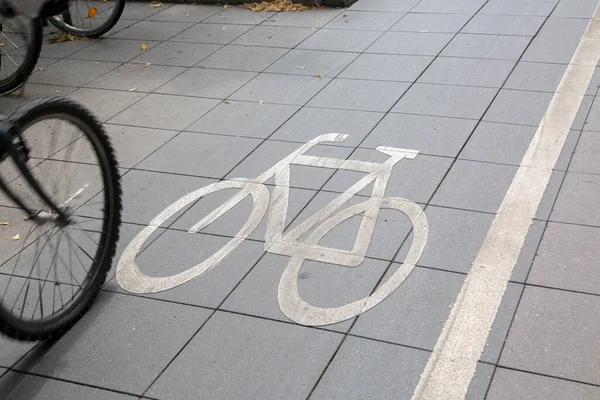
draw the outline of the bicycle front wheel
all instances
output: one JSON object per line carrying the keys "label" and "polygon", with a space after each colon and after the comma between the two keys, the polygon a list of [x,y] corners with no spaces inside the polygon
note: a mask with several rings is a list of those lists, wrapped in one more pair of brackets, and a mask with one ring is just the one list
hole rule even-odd
{"label": "bicycle front wheel", "polygon": [[[0,197],[2,214],[8,217],[9,226],[17,235],[0,237],[3,253],[0,257],[0,332],[20,340],[39,340],[61,334],[70,327],[87,311],[105,280],[115,254],[119,231],[121,207],[121,190],[114,152],[100,124],[86,109],[67,99],[52,97],[32,101],[8,115],[16,127],[14,141],[18,146],[20,158],[27,160],[27,167],[37,183],[54,204],[55,209],[46,203],[23,175],[15,174],[15,168],[8,164],[12,158],[0,162],[0,175],[7,184],[7,189],[22,200],[28,209],[12,208],[7,199]],[[68,216],[66,223],[55,216],[61,213]]]}
{"label": "bicycle front wheel", "polygon": [[125,6],[125,0],[92,1],[86,0],[70,0],[68,11],[60,15],[50,17],[49,21],[58,28],[68,33],[93,38],[98,37],[108,32],[115,26],[122,14]]}

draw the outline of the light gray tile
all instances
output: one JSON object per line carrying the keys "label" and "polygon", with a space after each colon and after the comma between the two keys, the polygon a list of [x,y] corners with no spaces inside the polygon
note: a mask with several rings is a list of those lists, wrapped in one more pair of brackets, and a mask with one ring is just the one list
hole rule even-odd
{"label": "light gray tile", "polygon": [[[431,350],[436,342],[453,303],[463,283],[464,275],[421,268],[417,266],[402,285],[385,300],[375,307],[361,315],[352,329],[350,333],[365,337]],[[392,268],[398,268],[395,263]]]}
{"label": "light gray tile", "polygon": [[600,388],[593,386],[544,376],[535,374],[502,368],[498,368],[494,376],[487,399],[492,400],[500,400],[508,398],[516,400],[558,400],[570,398],[573,399],[590,399],[600,397]]}
{"label": "light gray tile", "polygon": [[537,16],[499,15],[492,15],[478,14],[473,17],[466,26],[462,29],[461,33],[487,34],[508,35],[519,35],[534,36],[545,21],[545,17]]}
{"label": "light gray tile", "polygon": [[380,11],[403,12],[407,12],[414,8],[421,0],[372,0],[368,1],[359,1],[353,4],[348,10],[365,11]]}
{"label": "light gray tile", "polygon": [[336,52],[305,50],[292,50],[282,57],[268,68],[266,72],[287,74],[304,75],[313,75],[318,74],[324,77],[335,77],[357,57],[358,53]]}
{"label": "light gray tile", "polygon": [[419,82],[456,85],[463,86],[470,86],[493,87],[500,88],[503,84],[515,65],[515,61],[503,60],[493,60],[441,57],[437,57],[425,72],[419,79]]}
{"label": "light gray tile", "polygon": [[278,48],[273,48],[249,46],[241,46],[227,45],[217,51],[197,64],[199,67],[248,71],[261,72],[276,61],[288,51],[288,49]]}
{"label": "light gray tile", "polygon": [[595,9],[598,3],[593,0],[561,0],[552,14],[553,17],[570,18],[592,18]]}
{"label": "light gray tile", "polygon": [[511,282],[525,283],[526,279],[537,253],[538,247],[542,239],[542,237],[546,228],[546,221],[534,220],[530,227],[527,235],[517,263],[514,268],[511,278]]}
{"label": "light gray tile", "polygon": [[532,42],[523,56],[522,60],[526,61],[556,63],[569,63],[579,43],[581,37],[588,24],[587,20],[581,19],[550,18],[544,25],[540,32]]}
{"label": "light gray tile", "polygon": [[335,79],[318,94],[307,104],[310,106],[354,110],[386,112],[390,109],[409,87],[409,83],[397,82],[390,82],[363,80]]}
{"label": "light gray tile", "polygon": [[516,165],[512,166],[457,160],[433,198],[432,204],[491,213],[496,213],[512,180],[517,169]]}
{"label": "light gray tile", "polygon": [[232,24],[240,24],[257,25],[276,14],[273,12],[253,12],[249,10],[237,7],[230,7],[221,10],[217,13],[203,21],[207,23]]}
{"label": "light gray tile", "polygon": [[260,144],[260,140],[256,139],[183,132],[176,137],[140,164],[139,168],[157,171],[184,174],[204,176],[214,178],[222,178]]}
{"label": "light gray tile", "polygon": [[[93,308],[47,352],[38,359],[31,370],[36,373],[96,386],[138,394],[142,393],[164,369],[178,352],[200,327],[210,314],[207,310],[176,304],[105,292],[100,294]],[[92,360],[95,368],[86,368]],[[103,371],[102,375],[97,375],[97,367]],[[138,365],[144,365],[144,369],[138,370]],[[63,362],[66,354],[69,362]],[[154,349],[150,352],[146,351],[150,347]]]}
{"label": "light gray tile", "polygon": [[428,66],[431,60],[420,56],[376,54],[362,54],[341,73],[340,77],[344,78],[376,80],[413,82]]}
{"label": "light gray tile", "polygon": [[42,48],[41,53],[41,57],[51,58],[55,58],[59,59],[67,57],[77,52],[98,42],[98,40],[83,39],[85,40],[79,40],[69,41],[54,43],[50,43],[44,42]]}
{"label": "light gray tile", "polygon": [[34,83],[58,85],[71,86],[83,86],[94,80],[118,67],[121,64],[115,63],[75,60],[63,59],[41,70],[35,72],[29,77],[29,82]]}
{"label": "light gray tile", "polygon": [[84,106],[93,111],[95,117],[102,122],[106,121],[123,111],[147,95],[144,93],[139,93],[119,91],[85,88],[79,88],[67,96]]}
{"label": "light gray tile", "polygon": [[155,21],[180,22],[194,23],[192,22],[199,22],[215,14],[220,11],[220,7],[205,5],[200,5],[196,4],[192,5],[184,4],[175,4],[165,10],[151,16],[148,20]]}
{"label": "light gray tile", "polygon": [[171,41],[214,44],[228,44],[251,29],[252,27],[248,25],[235,25],[213,24],[207,24],[201,23],[195,25],[173,37]]}
{"label": "light gray tile", "polygon": [[19,341],[9,338],[5,336],[0,336],[0,365],[4,367],[9,368],[15,364],[22,358],[27,355],[27,353],[36,346],[36,342],[25,342]]}
{"label": "light gray tile", "polygon": [[496,368],[494,365],[487,364],[480,362],[476,366],[475,374],[472,379],[465,397],[465,400],[480,400],[485,398],[487,392],[492,379],[492,377]]}
{"label": "light gray tile", "polygon": [[142,44],[146,45],[149,49],[160,43],[156,41],[145,41],[142,43],[136,40],[114,39],[104,39],[70,56],[70,58],[83,60],[113,62],[127,62],[148,50],[142,50]]}
{"label": "light gray tile", "polygon": [[110,120],[111,123],[171,130],[183,130],[211,109],[218,104],[218,100],[167,95],[161,94],[151,94]]}
{"label": "light gray tile", "polygon": [[485,4],[487,0],[457,0],[450,2],[443,0],[422,0],[412,11],[416,12],[433,13],[466,14],[474,14],[479,10],[481,6]]}
{"label": "light gray tile", "polygon": [[259,102],[263,101],[269,103],[295,105],[303,105],[307,102],[331,80],[328,78],[313,77],[262,73],[239,90],[230,97],[233,100],[238,100]]}
{"label": "light gray tile", "polygon": [[384,114],[371,112],[342,110],[317,108],[304,107],[275,132],[271,138],[274,139],[304,143],[322,134],[338,132],[349,135],[347,139],[338,145],[347,146],[357,146],[371,131],[381,119]]}
{"label": "light gray tile", "polygon": [[168,66],[133,64],[124,64],[105,75],[91,82],[86,86],[101,89],[108,89],[129,91],[133,89],[136,92],[152,92],[186,70],[183,68]]}
{"label": "light gray tile", "polygon": [[289,12],[284,12],[278,13],[270,17],[262,23],[262,25],[285,26],[290,26],[312,28],[320,28],[341,13],[344,10],[337,8],[321,8],[323,9],[307,10],[299,13]]}
{"label": "light gray tile", "polygon": [[297,46],[298,49],[318,50],[336,51],[357,52],[361,52],[367,49],[381,34],[381,32],[369,31],[344,30],[332,29],[320,29],[303,42]]}
{"label": "light gray tile", "polygon": [[191,68],[167,83],[155,91],[158,93],[224,99],[232,94],[257,75],[252,72],[221,70],[197,68]]}
{"label": "light gray tile", "polygon": [[447,43],[452,39],[453,35],[448,33],[434,33],[412,32],[388,32],[384,34],[366,50],[367,53],[398,54],[418,55],[427,56],[437,56]]}
{"label": "light gray tile", "polygon": [[515,69],[511,74],[504,87],[508,89],[525,90],[549,92],[554,93],[556,90],[563,76],[566,69],[566,65],[558,64],[537,63],[525,62],[521,62],[516,65]]}
{"label": "light gray tile", "polygon": [[192,125],[187,130],[197,132],[264,138],[268,137],[299,109],[295,106],[241,102],[232,101],[227,103],[222,103]]}
{"label": "light gray tile", "polygon": [[257,26],[233,41],[233,44],[244,45],[274,47],[294,48],[313,33],[314,33],[314,30],[307,28],[268,26]]}
{"label": "light gray tile", "polygon": [[141,21],[111,36],[114,38],[143,40],[153,40],[162,41],[170,38],[193,25],[192,23],[170,22],[148,21]]}
{"label": "light gray tile", "polygon": [[325,26],[325,28],[334,29],[359,30],[364,30],[385,31],[392,27],[404,14],[400,13],[382,12],[344,11]]}
{"label": "light gray tile", "polygon": [[388,114],[366,139],[361,145],[362,147],[375,148],[379,146],[388,146],[400,148],[416,149],[425,154],[439,155],[455,157],[461,149],[476,125],[476,121],[461,119],[402,114]]}
{"label": "light gray tile", "polygon": [[408,13],[389,30],[392,31],[401,31],[424,32],[451,33],[458,33],[461,29],[469,19],[469,15],[449,14],[438,14],[416,13]]}
{"label": "light gray tile", "polygon": [[209,44],[182,43],[178,42],[164,42],[153,48],[148,50],[141,55],[135,58],[132,62],[145,64],[148,63],[162,65],[187,67],[191,67],[221,48],[221,45]]}
{"label": "light gray tile", "polygon": [[502,89],[498,94],[482,119],[487,121],[538,126],[544,115],[553,96],[551,93],[522,91],[516,90]]}
{"label": "light gray tile", "polygon": [[[149,391],[150,396],[163,398],[175,396],[180,399],[217,398],[263,397],[268,398],[302,399],[306,398],[341,341],[341,335],[313,329],[227,313],[217,312],[176,360],[168,368]],[[261,365],[260,374],[256,370],[257,365]],[[198,376],[196,371],[206,371]]]}
{"label": "light gray tile", "polygon": [[449,56],[473,58],[499,59],[512,60],[518,60],[525,50],[531,39],[528,37],[493,35],[467,34],[461,33],[456,36],[440,54],[444,56]]}
{"label": "light gray tile", "polygon": [[528,286],[525,290],[500,360],[500,365],[547,375],[596,384],[600,381],[595,371],[600,363],[600,358],[597,353],[589,350],[589,344],[599,341],[597,328],[600,306],[600,299],[596,296]]}
{"label": "light gray tile", "polygon": [[[147,3],[143,3],[129,2],[126,6],[122,15],[122,19],[140,20],[144,19],[160,12],[164,10],[164,8],[149,7]],[[170,5],[165,6],[169,7]]]}
{"label": "light gray tile", "polygon": [[404,347],[350,336],[344,342],[310,398],[319,399],[331,399],[335,398],[354,399],[364,399],[373,397],[375,390],[379,399],[388,399],[406,396],[414,391],[418,383],[420,375],[429,357],[429,352]]}
{"label": "light gray tile", "polygon": [[523,2],[519,0],[490,0],[482,9],[480,13],[485,14],[514,15],[548,16],[552,11],[554,7],[558,2],[558,0],[532,0],[527,2]]}
{"label": "light gray tile", "polygon": [[589,112],[589,116],[587,116],[586,121],[584,128],[587,131],[591,131],[600,132],[600,100],[595,96]]}
{"label": "light gray tile", "polygon": [[496,89],[458,86],[454,86],[427,84],[421,84],[417,83],[412,86],[396,105],[392,110],[392,112],[448,117],[478,119],[482,116],[494,97],[497,91]]}

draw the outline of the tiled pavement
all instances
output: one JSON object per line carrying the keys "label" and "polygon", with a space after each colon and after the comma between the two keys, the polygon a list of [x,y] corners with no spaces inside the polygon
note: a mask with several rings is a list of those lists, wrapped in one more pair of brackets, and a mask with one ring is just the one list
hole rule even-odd
{"label": "tiled pavement", "polygon": [[[380,145],[421,150],[416,160],[404,160],[394,167],[385,195],[411,199],[424,207],[430,224],[429,239],[418,266],[403,285],[380,305],[352,320],[320,328],[301,327],[288,320],[279,309],[276,287],[289,258],[264,252],[266,221],[229,257],[216,268],[175,289],[153,295],[135,296],[120,289],[113,272],[96,305],[75,327],[55,343],[21,344],[0,337],[0,397],[11,399],[371,399],[410,398],[468,270],[590,18],[598,0],[360,0],[350,8],[275,14],[197,5],[167,5],[156,9],[145,3],[129,3],[119,24],[105,39],[45,44],[39,66],[25,89],[26,95],[65,94],[85,104],[101,119],[114,142],[123,171],[124,219],[119,253],[154,216],[184,194],[222,179],[257,176],[309,140],[328,131],[350,134],[346,142],[316,147],[311,154],[376,162],[388,159],[374,149]],[[597,97],[600,72],[593,79],[533,224],[469,391],[468,399],[600,399],[600,355],[600,275],[598,269],[600,230],[600,103]],[[367,295],[399,266],[412,242],[406,218],[384,209],[362,268],[350,269],[310,261],[305,264],[298,287],[308,302],[324,307],[338,306]],[[165,276],[182,271],[213,254],[234,235],[249,216],[251,203],[242,203],[197,236],[186,233],[189,227],[232,195],[214,194],[166,222],[137,259],[146,274]],[[292,227],[309,217],[359,179],[360,173],[304,167],[292,168],[288,222]],[[323,239],[324,245],[351,248],[359,219],[344,223]],[[0,99],[3,110],[22,102],[18,95]]]}

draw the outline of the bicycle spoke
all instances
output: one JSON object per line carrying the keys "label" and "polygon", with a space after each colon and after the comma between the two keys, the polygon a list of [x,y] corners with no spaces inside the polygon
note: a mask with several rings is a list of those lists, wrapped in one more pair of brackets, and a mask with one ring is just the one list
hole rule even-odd
{"label": "bicycle spoke", "polygon": [[3,294],[1,300],[0,298],[0,302],[1,304],[4,300],[6,294],[10,285],[12,279],[15,274],[18,263],[22,255],[24,249],[27,242],[27,240],[33,232],[40,225],[32,224],[31,224],[30,228],[21,246],[21,250],[18,253],[16,261],[11,274],[10,275],[9,280]]}
{"label": "bicycle spoke", "polygon": [[[39,305],[40,303],[41,318],[43,318],[43,303],[41,297],[49,276],[50,272],[58,254],[58,249],[60,246],[60,241],[61,241],[64,234],[62,231],[59,236],[58,243],[55,254],[52,259],[52,261],[44,279],[44,282],[40,290],[40,298],[38,299]],[[37,302],[33,312],[34,314],[37,309]],[[54,310],[54,305],[53,307],[53,312]]]}

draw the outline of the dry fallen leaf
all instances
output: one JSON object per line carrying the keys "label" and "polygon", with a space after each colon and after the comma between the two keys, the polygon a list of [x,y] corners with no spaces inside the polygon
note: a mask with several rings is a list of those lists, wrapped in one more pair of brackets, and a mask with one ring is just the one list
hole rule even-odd
{"label": "dry fallen leaf", "polygon": [[230,102],[226,100],[224,100],[223,103],[228,104],[230,104]]}
{"label": "dry fallen leaf", "polygon": [[30,220],[29,219],[29,217],[28,216],[24,216],[24,221]]}
{"label": "dry fallen leaf", "polygon": [[4,42],[0,42],[0,47],[4,46],[6,44]]}
{"label": "dry fallen leaf", "polygon": [[99,10],[95,7],[93,7],[89,10],[88,14],[88,18],[92,18],[95,17],[98,11]]}
{"label": "dry fallen leaf", "polygon": [[158,1],[153,1],[150,5],[151,7],[158,8],[163,7],[163,3]]}
{"label": "dry fallen leaf", "polygon": [[18,234],[17,234],[11,238],[13,239],[11,240],[15,240],[15,241],[20,239],[20,235]]}
{"label": "dry fallen leaf", "polygon": [[45,69],[46,68],[42,67],[38,70],[40,71],[44,71]]}
{"label": "dry fallen leaf", "polygon": [[141,46],[141,50],[147,50],[148,48],[149,47],[145,44],[142,44]]}
{"label": "dry fallen leaf", "polygon": [[136,90],[137,88],[138,87],[134,87],[130,89],[129,88],[129,92],[132,92]]}
{"label": "dry fallen leaf", "polygon": [[260,100],[259,103],[260,104],[264,103],[264,100]]}
{"label": "dry fallen leaf", "polygon": [[314,74],[315,77],[321,78],[321,74],[319,73]]}
{"label": "dry fallen leaf", "polygon": [[84,36],[73,35],[69,33],[60,33],[55,36],[49,40],[49,43],[58,43],[70,41],[81,40],[87,40],[88,38]]}
{"label": "dry fallen leaf", "polygon": [[230,8],[230,5],[227,3],[226,2],[223,6],[224,9]]}
{"label": "dry fallen leaf", "polygon": [[148,68],[151,64],[152,63],[146,63],[144,66],[144,68]]}
{"label": "dry fallen leaf", "polygon": [[8,227],[9,226],[9,222],[0,222],[0,226]]}
{"label": "dry fallen leaf", "polygon": [[298,69],[306,69],[306,67],[302,66],[297,66]]}
{"label": "dry fallen leaf", "polygon": [[319,7],[308,6],[301,4],[296,3],[292,3],[292,0],[271,0],[269,1],[265,1],[249,3],[244,3],[242,7],[256,12],[263,11],[301,11],[314,9]]}

